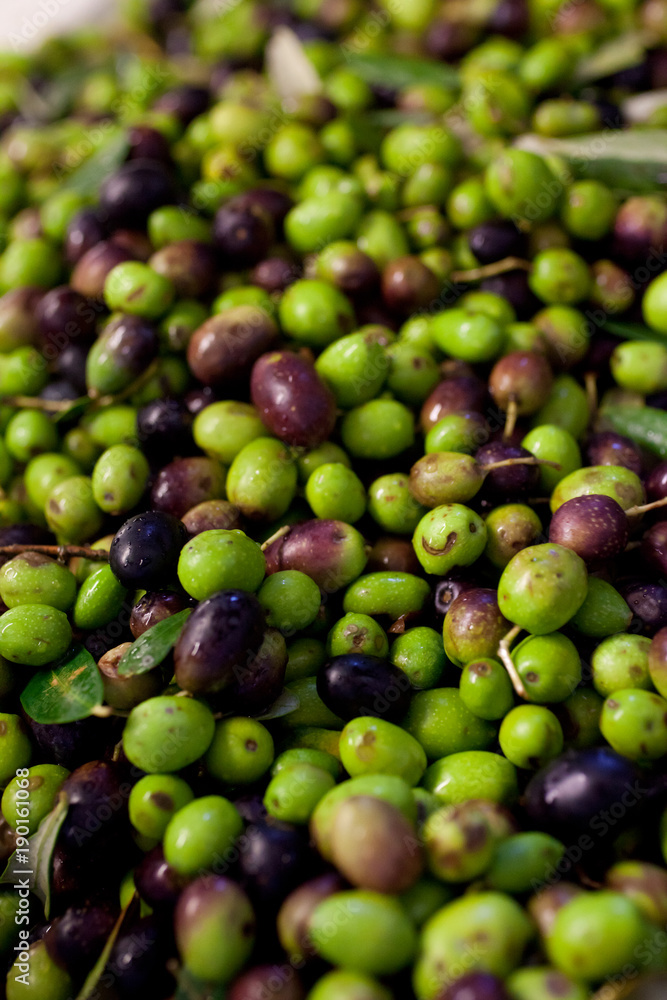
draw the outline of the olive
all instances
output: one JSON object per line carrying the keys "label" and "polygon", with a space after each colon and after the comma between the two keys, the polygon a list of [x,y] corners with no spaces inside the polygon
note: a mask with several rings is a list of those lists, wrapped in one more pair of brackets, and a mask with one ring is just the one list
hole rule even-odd
{"label": "olive", "polygon": [[155,209],[174,202],[176,194],[173,183],[166,169],[162,164],[145,160],[135,159],[121,166],[103,182],[100,192],[100,210],[105,221],[110,228],[135,227],[142,224]]}
{"label": "olive", "polygon": [[389,720],[402,718],[408,710],[411,696],[411,688],[409,680],[404,672],[386,660],[360,653],[349,653],[334,657],[317,673],[317,690],[323,702],[337,715],[348,721],[359,716],[374,716]]}
{"label": "olive", "polygon": [[156,476],[151,491],[151,504],[154,509],[168,516],[180,519],[193,507],[206,501],[220,498],[224,493],[224,471],[217,460],[202,456],[178,458],[163,467]]}
{"label": "olive", "polygon": [[116,533],[110,547],[109,563],[114,574],[125,587],[132,588],[155,588],[174,578],[180,550],[187,540],[187,531],[183,523],[170,514],[157,511],[149,511],[129,518]]}
{"label": "olive", "polygon": [[238,379],[245,379],[258,358],[269,349],[277,338],[277,327],[269,315],[258,306],[237,305],[207,319],[195,332],[190,340],[187,350],[188,364],[194,376],[206,385],[218,388],[224,387],[233,392],[238,388]]}
{"label": "olive", "polygon": [[320,378],[312,364],[301,356],[287,351],[274,351],[259,358],[254,365],[251,376],[251,391],[252,401],[258,409],[262,420],[271,432],[289,445],[314,448],[330,436],[336,417],[336,403],[333,394]]}

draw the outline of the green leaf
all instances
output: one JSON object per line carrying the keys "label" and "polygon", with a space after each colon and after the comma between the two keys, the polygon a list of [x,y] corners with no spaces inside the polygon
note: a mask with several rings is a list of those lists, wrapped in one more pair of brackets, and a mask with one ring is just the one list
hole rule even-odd
{"label": "green leaf", "polygon": [[76,1000],[92,1000],[99,995],[98,988],[99,981],[104,971],[118,936],[124,924],[131,914],[133,918],[139,903],[139,895],[135,892],[121,912],[98,959],[86,979],[80,991],[77,995]]}
{"label": "green leaf", "polygon": [[186,609],[159,622],[140,636],[124,654],[118,666],[118,676],[133,676],[147,672],[162,662],[175,644],[192,611],[191,607]]}
{"label": "green leaf", "polygon": [[598,179],[615,190],[637,193],[645,193],[662,190],[667,182],[667,129],[628,129],[587,134],[573,138],[557,139],[532,134],[519,137],[515,144],[519,147],[544,156],[555,154],[563,158],[577,177]]}
{"label": "green leaf", "polygon": [[54,421],[57,425],[62,422],[78,419],[87,411],[92,402],[91,397],[81,397],[72,401],[72,405],[68,409],[59,411],[54,416]]}
{"label": "green leaf", "polygon": [[663,459],[667,459],[667,414],[664,410],[648,407],[619,406],[615,407],[604,408],[599,412],[605,429],[613,429],[645,447]]}
{"label": "green leaf", "polygon": [[[13,884],[19,879],[27,879],[29,887],[43,904],[46,918],[50,917],[50,905],[52,858],[57,838],[67,813],[69,806],[65,793],[60,793],[56,804],[50,813],[42,820],[36,833],[28,839],[28,847],[15,851],[10,858],[0,881],[4,884]],[[26,865],[20,861],[23,857],[27,859]]]}
{"label": "green leaf", "polygon": [[583,56],[577,65],[575,72],[575,82],[582,83],[601,79],[615,73],[635,66],[641,63],[645,55],[645,40],[642,32],[626,32],[601,45],[590,54]]}
{"label": "green leaf", "polygon": [[271,706],[264,711],[261,715],[255,717],[260,721],[265,721],[285,716],[299,708],[300,704],[299,698],[291,692],[285,689],[274,702]]}
{"label": "green leaf", "polygon": [[119,166],[125,161],[129,148],[129,140],[126,130],[122,129],[111,134],[109,138],[87,159],[71,174],[63,181],[62,188],[69,190],[73,190],[84,196],[93,196],[97,195],[102,182]]}
{"label": "green leaf", "polygon": [[417,84],[429,83],[449,88],[459,88],[459,75],[456,69],[442,62],[434,60],[403,56],[395,56],[373,53],[355,53],[347,52],[346,62],[350,68],[366,82],[372,85],[382,85],[390,88],[401,89]]}
{"label": "green leaf", "polygon": [[667,343],[667,338],[659,333],[641,324],[622,322],[607,320],[604,324],[604,329],[613,334],[628,340],[637,340],[652,341],[664,344]]}
{"label": "green leaf", "polygon": [[91,655],[84,647],[77,645],[70,652],[64,661],[35,674],[22,693],[20,699],[25,712],[37,723],[47,724],[71,722],[87,718],[103,700],[103,682],[95,661]]}

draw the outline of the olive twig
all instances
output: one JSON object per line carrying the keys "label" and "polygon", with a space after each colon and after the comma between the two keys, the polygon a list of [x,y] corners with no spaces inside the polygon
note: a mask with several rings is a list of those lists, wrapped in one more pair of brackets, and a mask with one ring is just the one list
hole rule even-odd
{"label": "olive twig", "polygon": [[84,558],[94,561],[108,561],[109,553],[103,549],[97,549],[84,546],[64,545],[66,546],[49,545],[13,544],[11,545],[0,546],[0,556],[13,556],[28,552],[39,553],[62,561],[67,558]]}
{"label": "olive twig", "polygon": [[510,646],[522,629],[516,624],[504,637],[500,642],[498,648],[498,656],[505,668],[511,680],[515,690],[520,697],[527,699],[527,693],[520,676],[515,666],[510,654]]}
{"label": "olive twig", "polygon": [[510,458],[497,461],[481,467],[485,472],[490,472],[502,467],[518,465],[547,465],[558,470],[561,470],[561,465],[555,461],[538,458],[534,456],[519,456],[521,457]]}
{"label": "olive twig", "polygon": [[288,533],[291,529],[291,525],[284,525],[276,531],[273,535],[269,537],[266,541],[261,544],[261,550],[264,551],[273,543]]}
{"label": "olive twig", "polygon": [[12,407],[27,409],[34,409],[57,413],[66,411],[71,408],[76,401],[71,399],[61,400],[46,399],[39,397],[34,397],[19,395],[12,396],[3,396],[1,400],[2,404]]}
{"label": "olive twig", "polygon": [[457,271],[453,271],[451,275],[451,279],[456,282],[468,282],[480,280],[489,277],[497,276],[515,270],[523,270],[528,271],[532,270],[532,264],[524,259],[512,256],[489,264],[466,270]]}
{"label": "olive twig", "polygon": [[657,508],[667,505],[667,496],[660,499],[646,504],[633,506],[625,510],[626,516],[635,516],[643,514]]}
{"label": "olive twig", "polygon": [[510,398],[507,407],[505,424],[503,432],[503,438],[506,442],[511,436],[515,427],[518,414],[518,405],[515,398]]}
{"label": "olive twig", "polygon": [[584,373],[584,379],[591,421],[597,412],[598,406],[597,374],[592,371]]}

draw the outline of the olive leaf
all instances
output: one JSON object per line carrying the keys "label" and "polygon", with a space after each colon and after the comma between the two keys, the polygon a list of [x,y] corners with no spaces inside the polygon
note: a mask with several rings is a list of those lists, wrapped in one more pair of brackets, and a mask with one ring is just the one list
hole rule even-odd
{"label": "olive leaf", "polygon": [[50,916],[52,858],[57,838],[69,808],[69,804],[65,794],[60,792],[55,806],[47,816],[42,820],[36,833],[28,839],[28,847],[18,848],[10,858],[0,880],[1,884],[20,884],[24,886],[27,880],[27,886],[42,902],[46,919]]}
{"label": "olive leaf", "polygon": [[118,167],[123,163],[126,158],[129,148],[129,141],[126,129],[112,132],[102,145],[63,181],[62,187],[67,190],[73,190],[83,196],[96,196],[104,180]]}
{"label": "olive leaf", "polygon": [[282,717],[289,714],[299,708],[300,704],[299,698],[291,692],[285,689],[271,705],[261,714],[254,717],[259,721],[266,721]]}
{"label": "olive leaf", "polygon": [[613,334],[627,340],[635,340],[652,341],[664,344],[667,342],[667,338],[663,335],[641,324],[606,320],[604,324],[604,329]]}
{"label": "olive leaf", "polygon": [[91,397],[81,397],[72,401],[72,405],[66,409],[58,411],[54,416],[54,422],[57,424],[71,420],[77,419],[83,415],[90,406],[92,402]]}
{"label": "olive leaf", "polygon": [[664,189],[667,178],[667,129],[628,129],[593,133],[572,138],[560,139],[531,134],[519,137],[515,142],[516,146],[543,156],[558,155],[565,161],[577,177],[598,179],[615,190],[637,193],[645,193]]}
{"label": "olive leaf", "polygon": [[60,662],[35,674],[21,694],[20,701],[28,716],[38,723],[47,724],[72,722],[89,717],[95,708],[101,705],[104,696],[102,679],[94,659],[84,647],[76,644]]}
{"label": "olive leaf", "polygon": [[667,415],[665,411],[650,407],[627,406],[623,406],[603,408],[600,412],[600,425],[602,429],[611,429],[630,438],[638,444],[642,445],[663,459],[667,459]]}
{"label": "olive leaf", "polygon": [[119,662],[118,669],[119,676],[134,676],[147,672],[152,669],[163,661],[177,641],[192,611],[191,607],[187,608],[176,614],[164,619],[149,629],[138,638],[125,653]]}
{"label": "olive leaf", "polygon": [[77,995],[76,1000],[88,1000],[98,995],[97,990],[100,979],[104,971],[118,936],[131,911],[133,917],[135,909],[139,906],[139,895],[135,892],[121,912],[95,964],[89,973],[80,991]]}
{"label": "olive leaf", "polygon": [[599,46],[590,54],[584,55],[579,61],[576,67],[574,77],[576,82],[583,83],[604,78],[612,74],[635,66],[641,63],[645,55],[645,39],[642,33],[638,32],[627,32]]}
{"label": "olive leaf", "polygon": [[363,53],[347,52],[345,58],[349,67],[368,84],[397,89],[401,89],[417,84],[429,83],[449,88],[459,88],[459,75],[457,70],[451,66],[435,60],[404,56],[395,56],[373,53]]}

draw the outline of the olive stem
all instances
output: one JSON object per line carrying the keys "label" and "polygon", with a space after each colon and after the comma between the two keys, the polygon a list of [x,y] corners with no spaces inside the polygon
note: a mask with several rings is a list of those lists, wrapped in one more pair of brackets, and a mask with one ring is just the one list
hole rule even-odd
{"label": "olive stem", "polygon": [[515,398],[510,398],[507,408],[505,426],[503,432],[503,440],[507,441],[511,436],[514,430],[518,416],[518,405]]}
{"label": "olive stem", "polygon": [[71,408],[77,401],[72,399],[66,400],[58,400],[44,399],[40,397],[35,397],[16,395],[2,397],[1,402],[5,405],[26,409],[36,409],[51,412],[63,412]]}
{"label": "olive stem", "polygon": [[598,407],[597,373],[591,371],[585,374],[584,379],[591,420],[592,420],[597,411]]}
{"label": "olive stem", "polygon": [[631,516],[640,515],[660,507],[667,505],[667,496],[647,504],[633,506],[625,510],[626,516]]}
{"label": "olive stem", "polygon": [[531,263],[521,258],[511,256],[489,264],[466,270],[457,271],[453,271],[451,275],[451,279],[456,282],[467,282],[474,281],[503,274],[518,269],[528,271],[532,270]]}
{"label": "olive stem", "polygon": [[91,714],[96,717],[101,718],[108,718],[117,713],[109,706],[102,705],[98,705],[91,710]]}
{"label": "olive stem", "polygon": [[11,545],[0,546],[0,556],[12,556],[19,555],[25,552],[34,552],[55,558],[61,561],[68,558],[85,558],[94,561],[108,561],[109,553],[102,549],[95,549],[90,547],[69,545],[64,546],[52,545],[13,544]]}
{"label": "olive stem", "polygon": [[278,540],[285,535],[291,530],[291,525],[284,525],[279,529],[263,543],[261,545],[261,550],[264,551],[274,542]]}
{"label": "olive stem", "polygon": [[498,468],[516,465],[547,465],[559,470],[562,468],[559,463],[549,460],[540,459],[534,456],[526,456],[522,457],[510,458],[498,461],[481,467],[483,471],[490,472]]}
{"label": "olive stem", "polygon": [[520,676],[515,666],[510,654],[510,646],[522,629],[516,624],[504,637],[500,642],[498,648],[498,655],[506,670],[512,682],[514,689],[520,697],[527,699],[527,693]]}
{"label": "olive stem", "polygon": [[94,403],[96,409],[102,408],[122,402],[139,390],[151,379],[158,369],[159,359],[155,358],[151,363],[131,384],[121,391],[116,394],[110,394],[101,396],[94,390],[89,391],[89,397]]}

